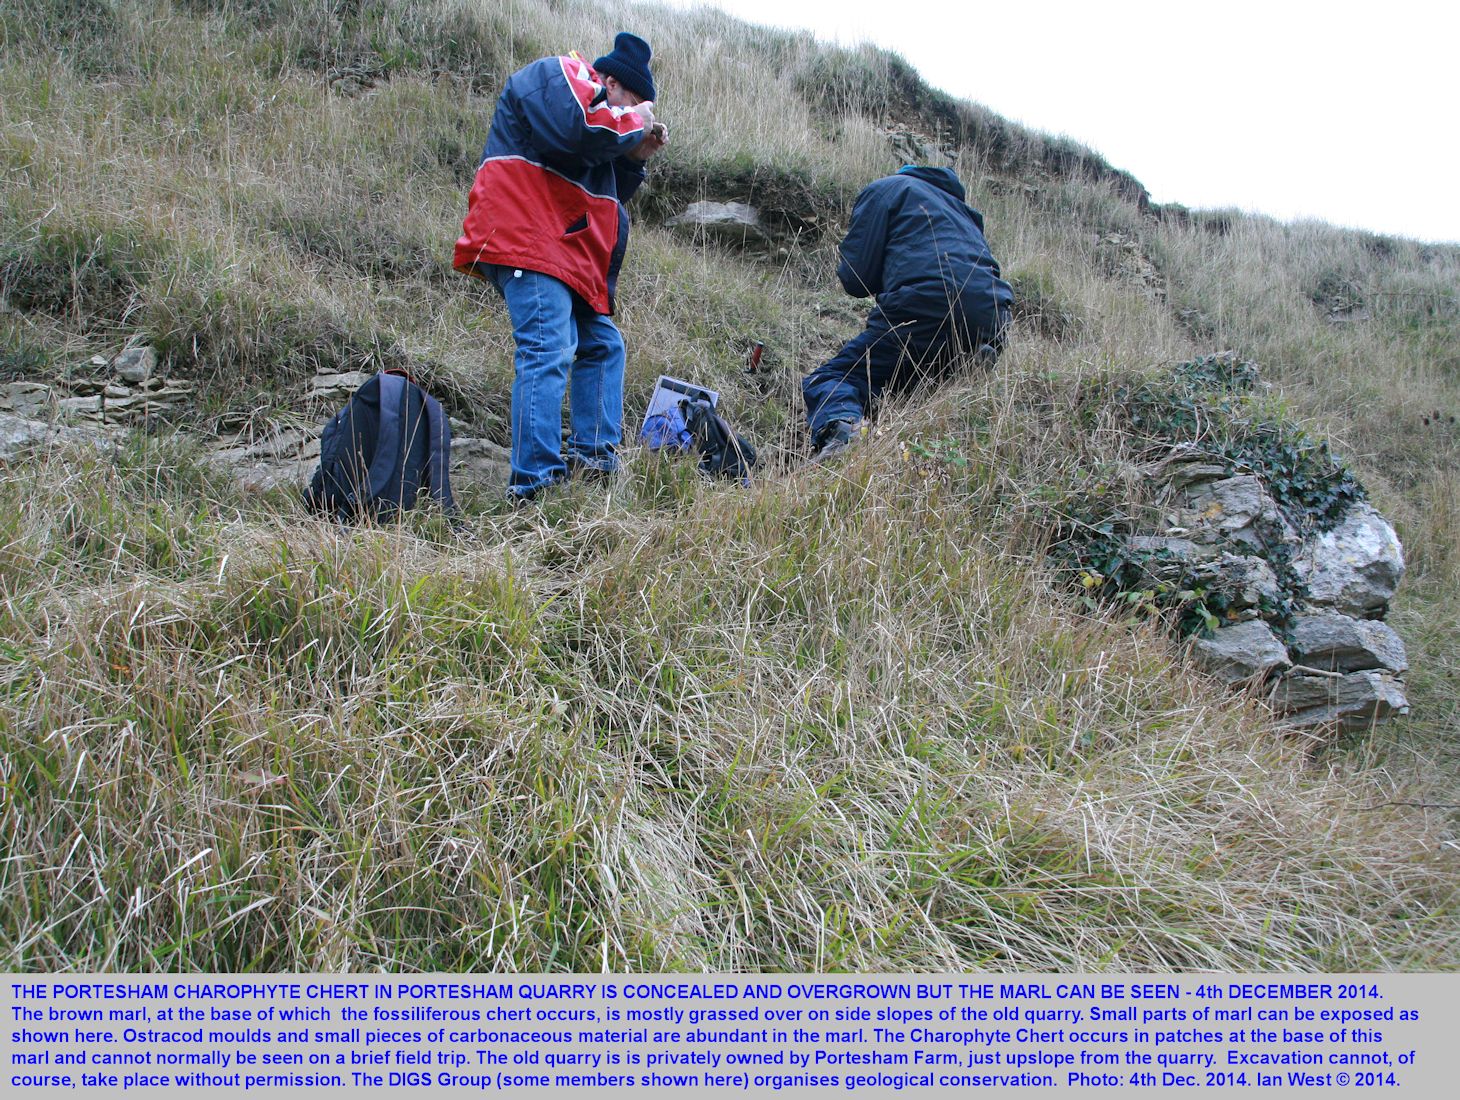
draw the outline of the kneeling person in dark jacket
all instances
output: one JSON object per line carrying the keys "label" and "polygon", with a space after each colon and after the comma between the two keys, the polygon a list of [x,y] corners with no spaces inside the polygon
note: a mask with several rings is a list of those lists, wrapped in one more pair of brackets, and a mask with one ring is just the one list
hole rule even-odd
{"label": "kneeling person in dark jacket", "polygon": [[848,233],[841,245],[838,276],[846,292],[856,297],[876,296],[876,304],[863,331],[802,381],[811,435],[819,458],[841,451],[854,439],[859,424],[882,395],[909,391],[925,380],[944,378],[962,355],[991,364],[1001,351],[1014,297],[984,239],[982,214],[965,204],[965,189],[952,169],[910,165],[867,186],[856,200]]}

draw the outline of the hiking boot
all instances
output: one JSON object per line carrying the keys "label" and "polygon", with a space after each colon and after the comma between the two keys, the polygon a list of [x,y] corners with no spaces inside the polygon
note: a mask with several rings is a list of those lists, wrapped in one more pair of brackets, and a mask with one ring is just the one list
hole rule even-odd
{"label": "hiking boot", "polygon": [[582,482],[590,485],[609,484],[614,478],[618,470],[606,468],[582,461],[574,457],[568,457],[567,462],[567,476],[569,480]]}
{"label": "hiking boot", "polygon": [[866,419],[833,421],[823,429],[817,438],[816,448],[811,460],[812,464],[819,464],[845,452],[864,436],[867,430]]}

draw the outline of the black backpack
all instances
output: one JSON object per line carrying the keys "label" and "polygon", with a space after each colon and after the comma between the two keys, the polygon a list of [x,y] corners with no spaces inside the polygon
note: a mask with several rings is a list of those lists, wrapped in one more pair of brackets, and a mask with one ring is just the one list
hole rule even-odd
{"label": "black backpack", "polygon": [[702,399],[690,399],[681,403],[687,429],[693,434],[700,457],[699,468],[706,476],[740,480],[748,484],[750,472],[756,461],[756,450],[745,437],[736,433],[708,402]]}
{"label": "black backpack", "polygon": [[320,463],[303,498],[307,507],[346,523],[365,518],[388,520],[414,506],[422,486],[452,515],[456,509],[449,481],[450,426],[439,403],[411,380],[395,373],[380,373],[363,383],[321,432]]}

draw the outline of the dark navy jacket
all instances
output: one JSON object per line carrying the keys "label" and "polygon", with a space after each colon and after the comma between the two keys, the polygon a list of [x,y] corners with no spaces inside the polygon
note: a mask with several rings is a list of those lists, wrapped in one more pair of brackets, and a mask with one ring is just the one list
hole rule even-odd
{"label": "dark navy jacket", "polygon": [[915,166],[875,181],[863,190],[854,204],[850,227],[840,249],[839,279],[848,293],[857,297],[875,296],[880,310],[891,320],[946,318],[954,301],[960,322],[992,334],[1004,325],[1014,297],[984,239],[982,214],[965,204],[965,189],[952,169]]}
{"label": "dark navy jacket", "polygon": [[623,206],[646,176],[643,164],[626,156],[644,136],[643,119],[630,108],[609,107],[601,76],[576,54],[539,59],[510,76],[500,96],[480,166],[469,197],[469,210],[453,255],[456,269],[482,278],[491,264],[547,273],[567,285],[596,313],[612,314],[614,285],[628,239],[628,215]]}

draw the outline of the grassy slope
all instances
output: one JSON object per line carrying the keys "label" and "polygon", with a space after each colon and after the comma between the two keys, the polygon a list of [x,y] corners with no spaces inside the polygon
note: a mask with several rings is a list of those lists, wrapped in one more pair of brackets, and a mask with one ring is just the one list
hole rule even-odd
{"label": "grassy slope", "polygon": [[[929,93],[897,59],[707,17],[634,9],[622,23],[651,31],[674,144],[645,196],[621,291],[633,413],[662,369],[714,384],[771,457],[773,474],[749,490],[702,484],[690,469],[630,452],[628,476],[610,493],[574,487],[527,516],[476,500],[467,541],[421,515],[400,531],[342,531],[307,520],[290,497],[246,498],[203,468],[186,440],[138,439],[111,457],[61,450],[6,469],[0,484],[0,943],[10,969],[702,968],[1317,969],[1450,968],[1456,960],[1455,837],[1450,802],[1460,678],[1457,441],[1457,397],[1456,250],[1232,215],[1155,220],[1095,157]],[[42,378],[141,334],[204,394],[196,427],[292,418],[315,367],[408,362],[480,429],[502,438],[511,348],[502,309],[447,266],[495,89],[505,72],[540,53],[607,42],[621,17],[595,5],[391,0],[340,8],[304,3],[24,1],[0,18],[0,256],[9,308],[0,314],[2,368]],[[1155,625],[1082,615],[1043,562],[1050,507],[1083,480],[1117,470],[1129,447],[1086,384],[1226,347],[1261,362],[1285,414],[1335,441],[1400,527],[1412,568],[1393,618],[1411,647],[1413,718],[1319,752],[1274,734],[1264,710],[1194,677]],[[998,372],[882,420],[879,433],[844,467],[795,475],[798,376],[856,328],[856,309],[833,290],[830,261],[840,218],[861,184],[896,165],[879,128],[893,122],[963,140],[962,170],[1030,310]],[[675,199],[751,197],[803,232],[786,253],[759,261],[681,242],[655,223]],[[1163,297],[1135,284],[1113,233],[1137,243],[1162,276]],[[741,110],[742,72],[774,73],[775,115]],[[738,372],[749,339],[766,340],[773,376],[755,389]],[[1328,320],[1336,296],[1367,301],[1358,320]]]}

